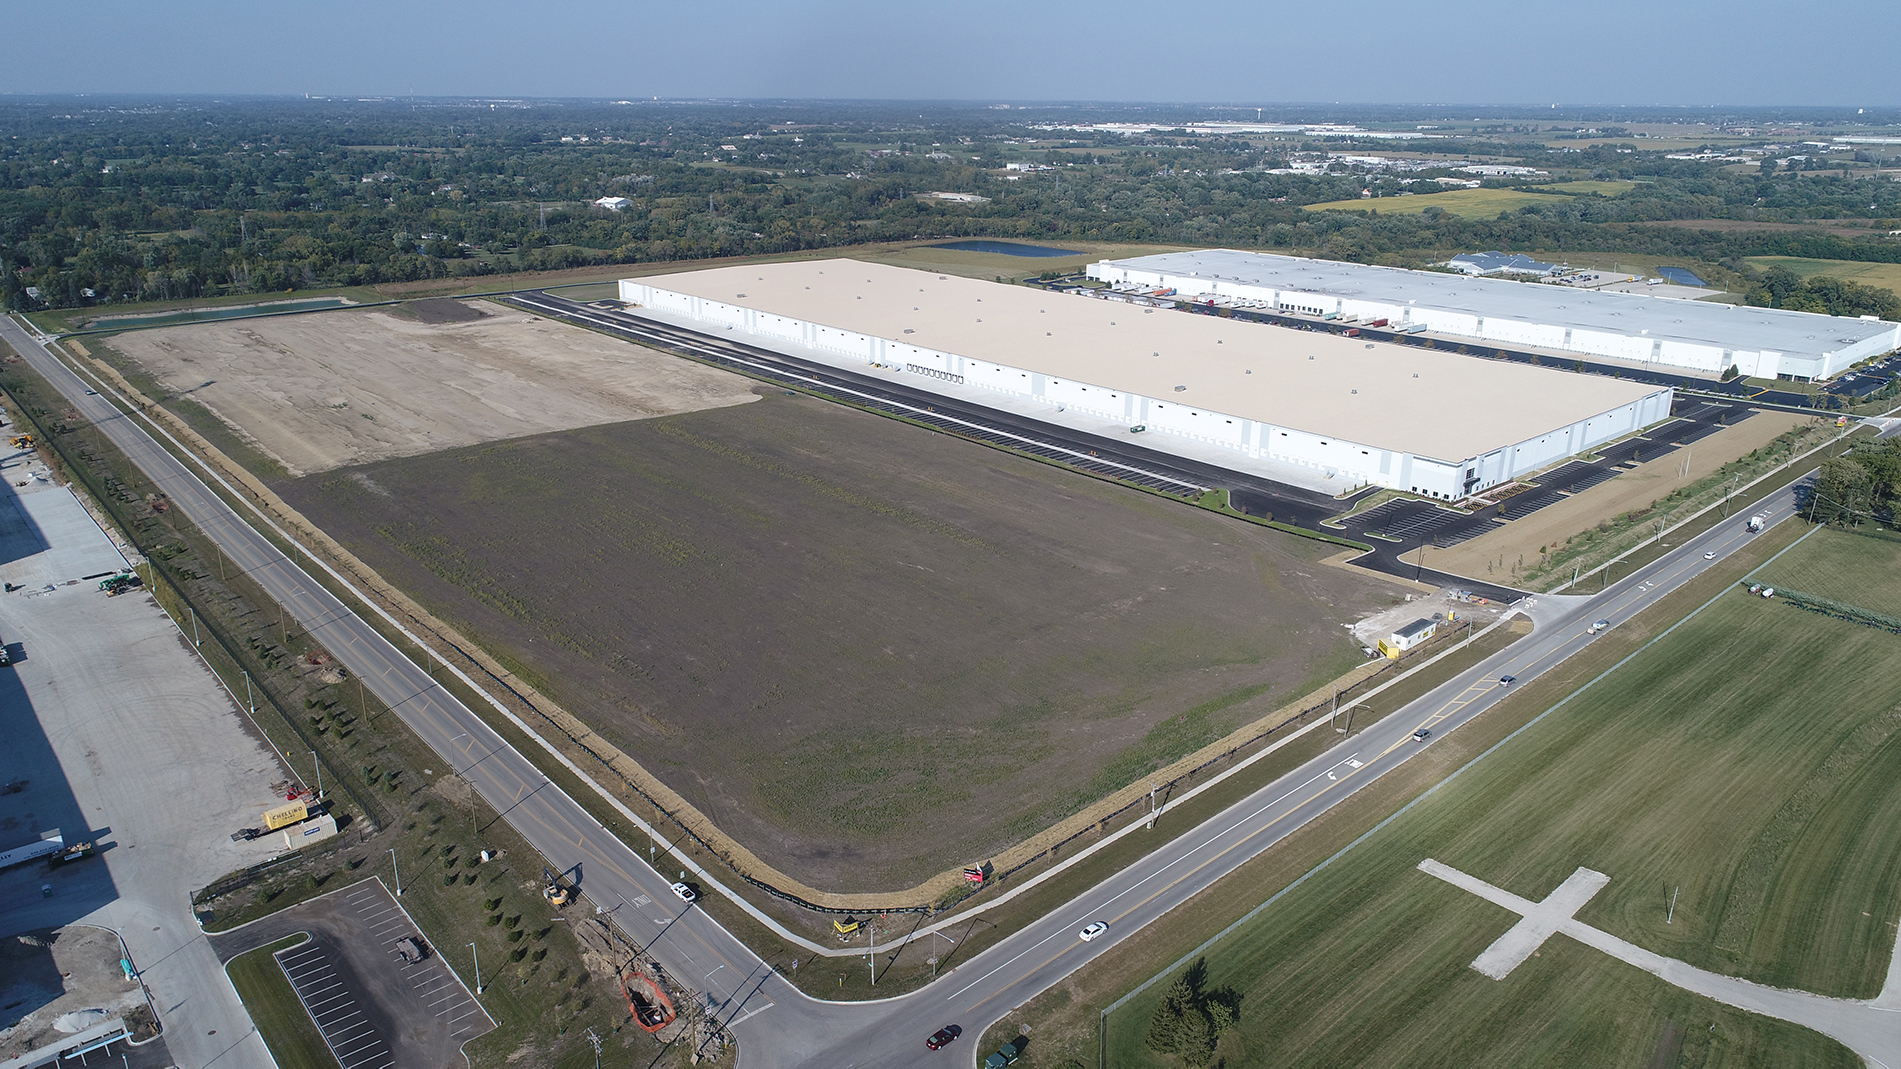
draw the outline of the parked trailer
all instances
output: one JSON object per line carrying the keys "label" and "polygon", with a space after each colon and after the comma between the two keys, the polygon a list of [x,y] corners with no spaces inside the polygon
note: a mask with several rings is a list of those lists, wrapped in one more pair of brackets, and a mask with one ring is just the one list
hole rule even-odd
{"label": "parked trailer", "polygon": [[33,843],[0,852],[0,870],[65,852],[66,848],[61,831],[56,828],[43,833],[40,839]]}
{"label": "parked trailer", "polygon": [[1747,530],[1751,532],[1760,532],[1764,527],[1766,521],[1763,515],[1757,514],[1749,517],[1747,523]]}
{"label": "parked trailer", "polygon": [[1385,318],[1380,318],[1369,321],[1366,325],[1369,328],[1378,328],[1387,327],[1390,321]]}

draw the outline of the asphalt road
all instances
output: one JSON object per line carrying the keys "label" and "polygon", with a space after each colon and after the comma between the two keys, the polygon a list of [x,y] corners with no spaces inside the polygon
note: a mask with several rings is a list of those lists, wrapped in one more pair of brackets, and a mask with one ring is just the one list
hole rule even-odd
{"label": "asphalt road", "polygon": [[[1541,597],[1527,609],[1539,625],[1533,634],[1260,790],[918,991],[879,1003],[827,1003],[802,995],[705,914],[670,897],[667,879],[599,825],[477,717],[289,561],[130,420],[104,401],[10,320],[0,320],[3,336],[150,475],[184,511],[385,701],[561,870],[580,872],[583,889],[595,903],[616,903],[616,920],[678,978],[701,989],[739,1037],[742,1067],[931,1065],[923,1037],[949,1022],[966,1029],[952,1064],[982,1058],[976,1039],[1000,1017],[1498,702],[1508,690],[1497,681],[1507,673],[1526,683],[1600,637],[1587,631],[1589,622],[1608,617],[1613,626],[1665,596],[1755,537],[1738,516],[1674,549],[1594,597]],[[1794,514],[1794,487],[1779,491],[1754,510],[1777,522]],[[1110,925],[1106,934],[1088,943],[1076,933],[1097,919]],[[1433,733],[1422,742],[1412,737],[1422,727]]]}

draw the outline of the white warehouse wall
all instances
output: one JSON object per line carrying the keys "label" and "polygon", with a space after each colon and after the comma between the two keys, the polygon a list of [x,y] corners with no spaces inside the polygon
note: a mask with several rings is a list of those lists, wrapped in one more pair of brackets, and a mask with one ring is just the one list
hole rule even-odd
{"label": "white warehouse wall", "polygon": [[686,318],[717,331],[746,335],[749,341],[772,349],[775,342],[795,344],[808,351],[796,355],[818,359],[846,371],[876,365],[912,371],[916,388],[943,393],[953,383],[1036,403],[1045,410],[1041,417],[1054,425],[1089,431],[1077,415],[1148,429],[1142,445],[1168,453],[1170,437],[1216,445],[1234,454],[1233,468],[1276,479],[1272,464],[1295,465],[1339,477],[1342,489],[1364,483],[1453,499],[1535,472],[1561,459],[1624,436],[1668,417],[1673,393],[1664,387],[1636,402],[1477,457],[1452,459],[1427,457],[1272,424],[1164,398],[1144,396],[1097,383],[1060,379],[1023,367],[962,356],[658,288],[638,279],[623,279],[619,285],[621,301]]}
{"label": "white warehouse wall", "polygon": [[1120,286],[1133,286],[1148,290],[1173,290],[1188,299],[1216,297],[1263,302],[1279,310],[1316,315],[1335,313],[1367,320],[1385,318],[1397,325],[1423,325],[1431,332],[1507,346],[1526,346],[1656,365],[1717,376],[1733,364],[1745,375],[1774,379],[1779,374],[1809,379],[1832,377],[1861,361],[1901,347],[1901,325],[1859,342],[1844,342],[1838,350],[1806,355],[1786,354],[1772,350],[1732,349],[1680,340],[1662,341],[1644,335],[1595,331],[1367,299],[1345,298],[1315,292],[1259,286],[1232,281],[1128,267],[1115,262],[1099,262],[1086,268],[1090,278]]}

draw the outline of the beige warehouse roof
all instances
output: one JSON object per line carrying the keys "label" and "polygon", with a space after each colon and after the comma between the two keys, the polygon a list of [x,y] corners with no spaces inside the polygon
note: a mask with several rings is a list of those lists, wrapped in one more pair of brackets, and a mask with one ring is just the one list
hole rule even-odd
{"label": "beige warehouse roof", "polygon": [[720,268],[639,278],[641,284],[921,347],[1175,402],[1324,436],[1456,462],[1529,439],[1636,401],[1661,387],[1391,344],[1178,312],[843,259]]}

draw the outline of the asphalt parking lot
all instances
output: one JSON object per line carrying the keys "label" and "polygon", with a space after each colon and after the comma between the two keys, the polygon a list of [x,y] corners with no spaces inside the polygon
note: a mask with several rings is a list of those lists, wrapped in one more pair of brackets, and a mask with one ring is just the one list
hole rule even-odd
{"label": "asphalt parking lot", "polygon": [[310,939],[275,955],[343,1069],[428,1069],[462,1062],[461,1045],[495,1027],[456,971],[443,962],[440,949],[430,945],[421,961],[404,963],[396,943],[421,933],[414,922],[379,880],[372,877],[209,939],[221,962],[294,934],[305,933]]}

